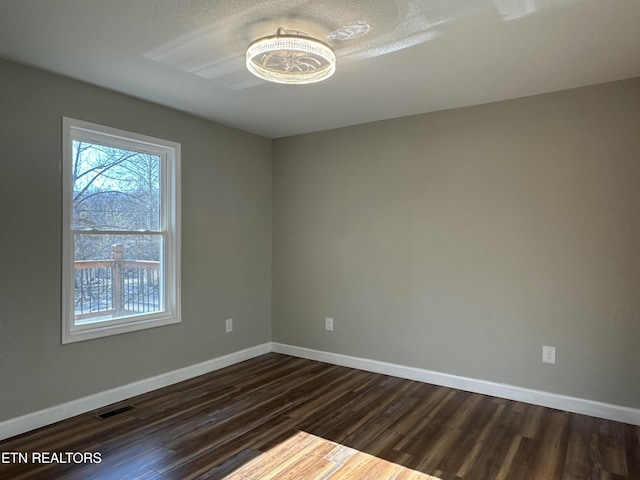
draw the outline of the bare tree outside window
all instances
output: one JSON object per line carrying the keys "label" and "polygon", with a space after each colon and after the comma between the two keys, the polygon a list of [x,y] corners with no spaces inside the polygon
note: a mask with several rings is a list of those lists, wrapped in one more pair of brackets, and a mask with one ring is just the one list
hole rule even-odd
{"label": "bare tree outside window", "polygon": [[92,321],[103,316],[118,316],[156,311],[161,308],[160,281],[161,237],[148,234],[160,229],[160,188],[161,158],[156,155],[81,141],[73,141],[73,228],[76,232],[75,239],[76,278],[74,287],[76,320]]}

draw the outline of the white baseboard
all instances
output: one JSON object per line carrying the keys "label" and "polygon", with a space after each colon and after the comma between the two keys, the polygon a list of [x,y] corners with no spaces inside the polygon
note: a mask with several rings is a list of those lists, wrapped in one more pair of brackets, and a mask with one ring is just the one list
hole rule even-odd
{"label": "white baseboard", "polygon": [[288,355],[394,376],[461,390],[493,396],[571,412],[640,426],[640,409],[621,406],[547,392],[448,374],[412,367],[310,349],[272,342],[270,351]]}
{"label": "white baseboard", "polygon": [[310,349],[272,342],[263,344],[187,367],[78,399],[19,417],[0,422],[0,440],[17,435],[84,413],[198,376],[271,352],[279,353],[423,382],[567,411],[621,422],[640,426],[640,409],[620,406],[584,399],[481,380],[457,376],[423,369]]}
{"label": "white baseboard", "polygon": [[176,370],[109,390],[85,397],[12,419],[0,422],[0,440],[24,433],[80,414],[118,402],[201,375],[268,353],[271,348],[270,342],[209,360],[201,363]]}

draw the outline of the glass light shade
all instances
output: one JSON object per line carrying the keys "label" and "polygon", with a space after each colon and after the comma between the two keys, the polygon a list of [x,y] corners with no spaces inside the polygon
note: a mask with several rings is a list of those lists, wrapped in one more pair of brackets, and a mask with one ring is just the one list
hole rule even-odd
{"label": "glass light shade", "polygon": [[250,44],[246,52],[246,65],[248,70],[255,75],[270,82],[285,84],[306,84],[318,82],[329,78],[335,71],[336,58],[333,49],[323,42],[304,35],[278,34],[273,36],[263,37]]}

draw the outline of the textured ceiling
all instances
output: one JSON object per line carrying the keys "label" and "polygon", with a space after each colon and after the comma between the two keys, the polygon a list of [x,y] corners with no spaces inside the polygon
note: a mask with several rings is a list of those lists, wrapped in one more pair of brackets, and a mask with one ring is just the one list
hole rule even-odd
{"label": "textured ceiling", "polygon": [[[155,102],[272,138],[463,106],[472,105],[620,79],[640,76],[640,0],[265,0],[19,0],[0,0],[0,56]],[[336,74],[324,83],[302,86],[269,84],[254,77],[244,68],[245,47],[257,37],[274,34],[278,27],[306,32],[333,45],[338,57]]]}

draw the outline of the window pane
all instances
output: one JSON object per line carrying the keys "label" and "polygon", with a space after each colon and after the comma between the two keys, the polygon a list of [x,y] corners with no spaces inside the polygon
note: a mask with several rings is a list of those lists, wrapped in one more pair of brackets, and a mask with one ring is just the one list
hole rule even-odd
{"label": "window pane", "polygon": [[92,228],[100,230],[146,230],[157,231],[160,227],[160,156],[148,154],[80,141],[73,141],[72,147],[73,161],[73,229],[79,230]]}
{"label": "window pane", "polygon": [[75,234],[74,286],[75,294],[75,324],[79,325],[145,313],[159,312],[163,310],[162,263],[163,237],[158,235],[123,235]]}
{"label": "window pane", "polygon": [[63,117],[63,199],[62,338],[64,344],[180,323],[180,143],[71,118]]}

